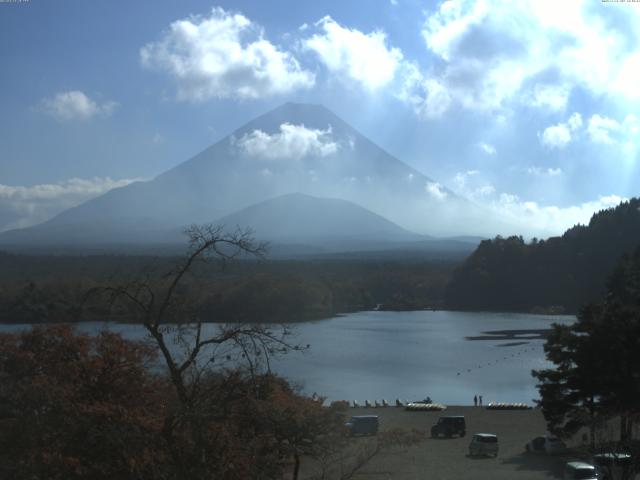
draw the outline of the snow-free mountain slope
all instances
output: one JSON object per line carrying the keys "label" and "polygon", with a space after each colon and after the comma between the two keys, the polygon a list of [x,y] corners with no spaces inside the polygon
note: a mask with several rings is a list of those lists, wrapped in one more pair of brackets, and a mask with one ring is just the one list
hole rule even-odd
{"label": "snow-free mountain slope", "polygon": [[[487,226],[487,222],[471,222],[484,214],[473,205],[386,152],[327,109],[318,105],[287,103],[251,121],[191,159],[149,181],[135,183],[112,191],[62,213],[41,225],[0,235],[0,245],[28,240],[37,243],[54,241],[75,244],[79,242],[148,242],[156,232],[174,230],[188,224],[208,222],[260,202],[282,195],[297,192],[318,197],[347,200],[373,212],[402,227],[420,234],[443,235],[478,233],[467,231],[471,224]],[[53,237],[46,232],[57,232]]]}
{"label": "snow-free mountain slope", "polygon": [[251,227],[257,238],[273,241],[292,243],[311,243],[320,242],[326,239],[358,239],[363,242],[382,241],[399,241],[410,242],[427,238],[408,231],[389,221],[383,217],[353,203],[345,200],[313,197],[305,194],[295,193],[273,198],[246,208],[215,221],[227,227]]}

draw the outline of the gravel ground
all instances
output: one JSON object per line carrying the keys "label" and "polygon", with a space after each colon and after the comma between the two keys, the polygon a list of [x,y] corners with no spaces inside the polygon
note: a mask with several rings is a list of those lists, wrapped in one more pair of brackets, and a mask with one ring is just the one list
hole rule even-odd
{"label": "gravel ground", "polygon": [[[554,457],[538,454],[526,454],[524,450],[526,443],[536,436],[543,435],[546,430],[544,419],[540,409],[504,411],[487,410],[480,407],[450,407],[444,412],[408,412],[400,408],[390,407],[377,409],[367,408],[350,409],[350,415],[377,414],[380,418],[380,429],[384,431],[392,428],[419,429],[427,432],[426,440],[409,449],[380,453],[360,469],[352,478],[359,480],[380,480],[384,479],[411,480],[423,479],[436,480],[465,479],[546,479],[561,478],[564,464],[568,459],[576,459],[580,456],[575,453]],[[441,415],[465,415],[468,434],[464,438],[434,439],[429,437],[430,428]],[[471,457],[467,454],[472,433],[493,433],[499,437],[499,453],[497,458]],[[318,476],[317,469],[309,462],[303,463],[302,477],[310,479]],[[351,440],[350,450],[362,450],[365,442],[374,442],[374,438],[356,438]]]}

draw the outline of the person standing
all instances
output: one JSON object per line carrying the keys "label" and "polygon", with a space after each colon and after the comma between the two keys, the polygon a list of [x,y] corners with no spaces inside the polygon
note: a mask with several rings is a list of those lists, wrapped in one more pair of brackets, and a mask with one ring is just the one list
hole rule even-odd
{"label": "person standing", "polygon": [[477,408],[478,404],[478,399],[477,395],[474,395],[473,399],[474,403],[474,407],[475,405]]}
{"label": "person standing", "polygon": [[479,395],[479,406],[482,406],[483,402],[482,395]]}

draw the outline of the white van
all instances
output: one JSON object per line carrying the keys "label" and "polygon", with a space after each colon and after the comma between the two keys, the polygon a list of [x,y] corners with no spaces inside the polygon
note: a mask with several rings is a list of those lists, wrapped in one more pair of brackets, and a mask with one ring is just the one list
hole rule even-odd
{"label": "white van", "polygon": [[497,457],[498,451],[498,439],[495,434],[483,433],[475,433],[472,438],[469,447],[469,456],[486,455],[492,455]]}
{"label": "white van", "polygon": [[565,466],[563,477],[564,480],[598,480],[597,470],[595,466],[587,463],[576,461],[571,462],[567,462]]}

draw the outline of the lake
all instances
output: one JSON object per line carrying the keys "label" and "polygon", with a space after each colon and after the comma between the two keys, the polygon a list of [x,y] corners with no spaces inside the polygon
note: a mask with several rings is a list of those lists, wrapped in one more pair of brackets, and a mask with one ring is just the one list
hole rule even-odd
{"label": "lake", "polygon": [[[393,401],[397,398],[411,400],[424,399],[427,395],[437,402],[454,405],[471,405],[474,394],[482,395],[485,404],[491,402],[530,402],[539,396],[530,370],[548,367],[543,350],[544,341],[536,331],[547,329],[553,323],[571,324],[576,317],[519,314],[435,311],[394,312],[368,311],[342,315],[329,319],[295,325],[295,341],[303,345],[310,344],[309,351],[290,353],[272,362],[273,369],[298,384],[309,394],[316,392],[331,399],[357,400],[362,404],[365,399]],[[110,323],[88,322],[79,324],[80,330],[94,333],[104,327],[120,332],[127,338],[138,339],[146,336],[141,326]],[[22,330],[26,325],[1,325],[0,331]]]}

